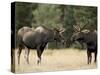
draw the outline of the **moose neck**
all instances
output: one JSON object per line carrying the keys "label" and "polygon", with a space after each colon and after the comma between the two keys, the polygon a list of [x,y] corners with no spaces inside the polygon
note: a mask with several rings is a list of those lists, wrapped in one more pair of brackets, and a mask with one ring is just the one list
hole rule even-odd
{"label": "moose neck", "polygon": [[97,35],[93,32],[88,32],[90,33],[84,33],[83,38],[84,36],[84,43],[88,44],[88,43],[92,42],[96,44],[97,40],[95,39],[97,39]]}
{"label": "moose neck", "polygon": [[54,37],[55,35],[53,30],[50,30],[47,35],[48,36],[47,40],[48,38],[48,42],[53,42],[54,41]]}
{"label": "moose neck", "polygon": [[87,40],[88,34],[86,33],[82,33],[82,36],[79,40],[84,43],[87,43],[88,39]]}

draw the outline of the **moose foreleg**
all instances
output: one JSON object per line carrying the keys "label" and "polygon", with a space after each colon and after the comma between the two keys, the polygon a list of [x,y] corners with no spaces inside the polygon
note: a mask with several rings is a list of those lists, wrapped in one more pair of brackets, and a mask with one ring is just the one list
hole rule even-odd
{"label": "moose foreleg", "polygon": [[91,52],[87,50],[87,61],[89,65],[91,62],[91,57],[92,59]]}
{"label": "moose foreleg", "polygon": [[37,64],[41,63],[41,56],[47,43],[42,44],[39,48],[38,46],[37,53],[38,59]]}

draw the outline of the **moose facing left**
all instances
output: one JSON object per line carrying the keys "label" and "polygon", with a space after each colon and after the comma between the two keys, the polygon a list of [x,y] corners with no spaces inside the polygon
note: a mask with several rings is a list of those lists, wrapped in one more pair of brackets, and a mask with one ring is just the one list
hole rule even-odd
{"label": "moose facing left", "polygon": [[[78,41],[80,44],[85,43],[87,47],[87,63],[90,64],[91,64],[92,58],[92,53],[94,53],[94,61],[96,64],[97,60],[97,31],[95,30],[85,30],[79,29],[82,31],[76,30],[79,32],[74,33],[71,39],[73,41]],[[75,27],[75,29],[76,29],[76,28]]]}

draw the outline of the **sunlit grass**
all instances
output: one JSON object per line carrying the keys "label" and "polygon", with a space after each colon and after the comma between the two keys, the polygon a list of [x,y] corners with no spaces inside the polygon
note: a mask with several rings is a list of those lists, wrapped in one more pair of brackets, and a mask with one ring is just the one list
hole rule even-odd
{"label": "sunlit grass", "polygon": [[[42,61],[40,65],[37,65],[37,57],[36,50],[31,50],[29,58],[30,62],[30,64],[27,64],[24,57],[24,50],[22,51],[20,64],[18,67],[17,60],[17,54],[16,56],[16,60],[15,58],[16,62],[16,65],[15,70],[16,68],[16,73],[23,72],[36,72],[51,71],[55,71],[68,70],[83,69],[91,69],[96,68],[96,64],[93,63],[93,60],[91,65],[87,65],[87,59],[86,50],[82,50],[82,51],[75,49],[73,49],[69,48],[71,49],[65,49],[59,50],[55,49],[53,50],[49,49],[45,49],[42,55]],[[16,51],[17,53],[17,50]]]}

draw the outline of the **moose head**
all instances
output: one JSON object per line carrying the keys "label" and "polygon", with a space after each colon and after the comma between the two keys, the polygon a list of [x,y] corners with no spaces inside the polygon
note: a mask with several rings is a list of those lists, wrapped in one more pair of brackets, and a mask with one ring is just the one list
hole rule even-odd
{"label": "moose head", "polygon": [[76,41],[83,42],[84,40],[84,33],[86,33],[91,32],[87,29],[84,28],[88,25],[81,26],[79,25],[73,25],[74,31],[73,36],[72,34],[71,40],[72,42]]}
{"label": "moose head", "polygon": [[58,41],[56,42],[62,42],[60,43],[65,44],[65,39],[63,35],[64,31],[65,33],[65,28],[61,27],[60,28],[56,28],[52,29],[54,30],[54,40]]}

